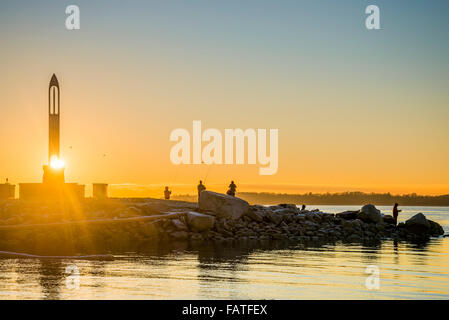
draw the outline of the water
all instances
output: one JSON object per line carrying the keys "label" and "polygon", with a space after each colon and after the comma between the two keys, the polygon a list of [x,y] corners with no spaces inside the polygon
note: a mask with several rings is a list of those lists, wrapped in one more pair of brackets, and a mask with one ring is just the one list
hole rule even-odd
{"label": "water", "polygon": [[[236,247],[231,245],[209,245],[198,248],[185,247],[149,248],[144,252],[118,255],[114,261],[43,261],[27,259],[0,259],[0,299],[449,299],[449,238],[437,238],[422,246],[401,242],[395,244],[391,241],[385,241],[380,245],[372,247],[359,245],[329,245],[318,247],[306,247],[293,245],[250,243]],[[423,212],[428,218],[439,222],[449,234],[449,208],[435,207],[402,207],[399,221],[403,221],[417,212]],[[365,272],[368,265],[378,266],[380,273],[379,290],[367,290],[365,283],[369,275]],[[350,206],[313,206],[332,213],[359,208]],[[67,267],[79,270],[79,278],[66,272]],[[392,207],[378,207],[387,214]]]}

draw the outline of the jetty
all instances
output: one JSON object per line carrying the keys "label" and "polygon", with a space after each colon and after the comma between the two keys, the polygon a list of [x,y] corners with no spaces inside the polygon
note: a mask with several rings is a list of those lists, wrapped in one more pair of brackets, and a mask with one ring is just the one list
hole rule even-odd
{"label": "jetty", "polygon": [[379,243],[383,240],[418,242],[424,242],[433,237],[444,236],[444,231],[438,223],[428,219],[421,213],[395,226],[393,217],[381,213],[374,205],[368,204],[355,211],[348,211],[335,214],[323,212],[319,210],[302,210],[293,204],[281,204],[272,206],[252,205],[240,198],[204,190],[200,196],[198,203],[179,201],[141,198],[133,199],[86,199],[75,206],[49,202],[27,201],[13,199],[0,201],[0,245],[1,257],[19,257],[23,253],[35,258],[46,257],[83,257],[124,252],[147,246],[156,246],[174,242],[194,242],[198,244],[206,242],[219,242],[236,243],[248,241],[262,242],[283,241],[308,244],[347,243]]}

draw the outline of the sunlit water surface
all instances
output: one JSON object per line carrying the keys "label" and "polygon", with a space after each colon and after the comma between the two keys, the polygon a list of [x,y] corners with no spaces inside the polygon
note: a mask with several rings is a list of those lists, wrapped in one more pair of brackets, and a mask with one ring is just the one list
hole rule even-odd
{"label": "sunlit water surface", "polygon": [[[249,243],[237,245],[209,245],[198,248],[175,246],[171,248],[148,249],[143,252],[117,255],[115,261],[43,261],[27,259],[0,259],[0,299],[449,299],[449,238],[438,238],[420,246],[402,242],[384,241],[378,246],[344,245],[340,243],[318,247],[306,247],[299,245]],[[404,207],[399,220],[403,221],[417,212],[423,212],[428,218],[439,222],[449,234],[449,208],[435,207]],[[378,266],[380,273],[379,289],[369,290],[365,285],[368,275],[365,271],[368,265]],[[335,212],[359,208],[348,206],[315,206],[326,212]],[[79,282],[67,273],[67,267],[74,269],[79,270]],[[391,207],[378,207],[384,212],[389,212]]]}

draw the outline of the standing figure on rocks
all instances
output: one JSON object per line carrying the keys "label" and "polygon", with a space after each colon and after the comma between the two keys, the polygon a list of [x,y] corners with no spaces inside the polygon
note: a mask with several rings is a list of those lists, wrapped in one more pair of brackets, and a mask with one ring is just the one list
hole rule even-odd
{"label": "standing figure on rocks", "polygon": [[164,192],[164,196],[166,200],[169,200],[170,199],[171,191],[170,191],[168,186],[166,186]]}
{"label": "standing figure on rocks", "polygon": [[403,211],[402,210],[398,210],[398,203],[395,203],[394,207],[393,208],[393,215],[395,226],[397,226],[397,220],[399,212]]}
{"label": "standing figure on rocks", "polygon": [[303,204],[301,208],[301,211],[305,210],[306,206],[306,205]]}
{"label": "standing figure on rocks", "polygon": [[234,181],[231,181],[231,184],[229,186],[229,190],[227,192],[228,195],[236,197],[235,196],[237,186],[235,185]]}
{"label": "standing figure on rocks", "polygon": [[201,179],[199,182],[199,185],[197,186],[198,192],[198,200],[202,191],[206,190],[206,188],[203,184]]}

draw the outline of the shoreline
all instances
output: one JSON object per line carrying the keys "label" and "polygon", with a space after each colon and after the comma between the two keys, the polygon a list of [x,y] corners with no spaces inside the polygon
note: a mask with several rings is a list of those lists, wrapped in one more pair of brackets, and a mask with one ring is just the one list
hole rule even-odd
{"label": "shoreline", "polygon": [[[194,204],[198,203],[195,201],[187,201],[178,199],[174,199],[176,196],[171,197],[174,198],[166,201],[163,197],[158,198],[146,197],[109,197],[108,200],[123,201],[133,201],[140,202],[145,200],[150,201],[165,201]],[[363,206],[363,203],[351,203],[347,204],[335,203],[308,203],[306,207],[327,206],[352,206],[359,207]],[[449,204],[447,205],[416,204],[401,204],[401,207],[426,207],[445,208],[449,208]],[[249,202],[250,205],[274,206],[279,202],[261,203],[253,203]],[[0,206],[2,202],[18,201],[25,201],[17,198],[13,199],[0,199]],[[383,206],[392,207],[392,203],[374,203],[370,203],[376,206]],[[96,200],[92,197],[86,197],[85,200],[90,201]],[[299,207],[303,204],[301,203],[292,203]],[[28,200],[26,201],[33,204],[33,200]],[[39,203],[39,201],[35,200],[34,201],[35,202]]]}
{"label": "shoreline", "polygon": [[208,191],[201,194],[199,203],[145,198],[135,198],[98,200],[86,199],[76,206],[65,203],[49,203],[9,200],[0,203],[0,250],[46,256],[67,256],[86,255],[94,253],[126,252],[135,248],[153,246],[162,246],[169,243],[194,243],[200,246],[207,243],[225,243],[237,245],[249,241],[265,243],[269,241],[319,245],[341,243],[345,244],[356,243],[375,245],[384,240],[403,241],[414,243],[424,243],[432,237],[442,236],[444,232],[438,223],[427,219],[421,214],[416,215],[406,222],[402,222],[395,228],[391,215],[382,215],[373,205],[366,205],[358,211],[347,211],[336,214],[323,212],[318,210],[300,210],[295,204],[282,204],[273,206],[251,205],[241,199]]}

